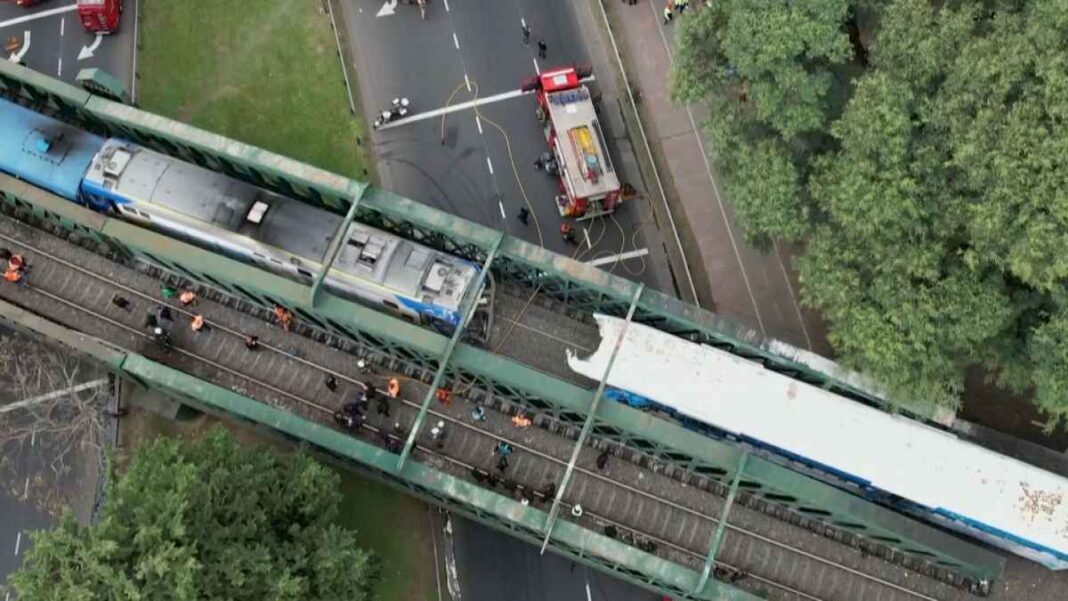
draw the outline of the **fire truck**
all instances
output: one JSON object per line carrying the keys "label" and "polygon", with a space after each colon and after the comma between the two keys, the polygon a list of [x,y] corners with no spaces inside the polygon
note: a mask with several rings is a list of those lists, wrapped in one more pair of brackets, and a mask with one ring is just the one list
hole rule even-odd
{"label": "fire truck", "polygon": [[542,122],[546,139],[550,150],[545,171],[558,173],[560,180],[560,194],[555,198],[561,216],[587,219],[612,213],[622,198],[620,181],[607,148],[605,139],[590,91],[581,81],[591,73],[588,68],[567,67],[545,72],[531,79],[524,85],[524,89],[536,91],[538,121]]}
{"label": "fire truck", "polygon": [[77,11],[79,19],[82,25],[88,32],[96,34],[111,34],[118,30],[122,8],[122,0],[77,0]]}

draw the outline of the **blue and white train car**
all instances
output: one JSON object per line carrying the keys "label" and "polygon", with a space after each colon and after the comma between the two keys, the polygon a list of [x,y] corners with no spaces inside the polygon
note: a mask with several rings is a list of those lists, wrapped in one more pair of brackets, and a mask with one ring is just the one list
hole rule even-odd
{"label": "blue and white train car", "polygon": [[[0,170],[79,204],[307,284],[323,271],[328,246],[344,220],[333,213],[121,139],[105,139],[0,98]],[[322,283],[331,292],[451,335],[461,322],[461,303],[478,277],[479,265],[355,221],[347,226],[341,247]]]}
{"label": "blue and white train car", "polygon": [[[881,411],[763,368],[758,364],[706,345],[697,344],[634,322],[628,327],[606,384],[648,399],[675,415],[707,424],[706,432],[737,439],[763,455],[804,467],[833,483],[1042,564],[1057,571],[1068,567],[1068,479],[997,453],[911,419]],[[568,363],[572,370],[596,380],[602,376],[625,322],[615,317],[596,315],[601,335],[601,346],[586,359],[569,352]]]}

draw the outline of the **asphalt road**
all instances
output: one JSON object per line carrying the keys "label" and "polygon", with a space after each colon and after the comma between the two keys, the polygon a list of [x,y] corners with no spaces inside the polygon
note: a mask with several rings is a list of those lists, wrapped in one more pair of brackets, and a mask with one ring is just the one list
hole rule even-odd
{"label": "asphalt road", "polygon": [[474,522],[463,519],[453,519],[457,569],[461,576],[461,598],[465,601],[499,601],[504,598],[513,601],[659,601],[660,597],[650,592],[590,569],[547,551],[545,555],[540,555],[538,548]]}
{"label": "asphalt road", "polygon": [[[8,490],[0,489],[0,584],[6,581],[8,575],[19,567],[25,552],[29,545],[28,531],[49,528],[52,524],[51,518],[34,507],[32,500],[24,500],[17,495],[12,495]],[[25,462],[31,459],[25,454],[19,454],[14,461]],[[25,472],[25,467],[18,472]]]}
{"label": "asphalt road", "polygon": [[[471,109],[450,113],[443,120],[439,117],[374,132],[373,141],[383,186],[408,197],[582,260],[608,260],[618,254],[649,251],[646,256],[604,266],[621,275],[641,280],[655,288],[674,294],[661,240],[644,201],[628,202],[616,211],[614,219],[577,222],[578,245],[567,244],[559,234],[561,219],[554,201],[559,182],[534,168],[533,163],[548,147],[534,114],[535,100],[532,95],[516,95]],[[349,49],[359,75],[359,103],[365,115],[373,116],[400,95],[411,98],[413,116],[479,98],[483,99],[517,91],[524,79],[549,68],[591,62],[574,14],[575,6],[566,0],[512,0],[492,2],[473,0],[431,0],[426,21],[420,19],[417,7],[400,4],[392,15],[376,16],[384,3],[362,0],[339,3],[339,14],[354,46]],[[618,113],[605,106],[601,118],[621,180],[642,185],[628,146]],[[541,229],[540,238],[533,221],[525,227],[516,217],[523,206],[530,207]],[[529,45],[523,45],[521,28],[524,21],[533,31]],[[537,58],[537,41],[544,40],[548,48],[546,60]]]}
{"label": "asphalt road", "polygon": [[6,42],[11,37],[22,39],[21,63],[33,69],[71,83],[83,68],[101,68],[126,84],[128,93],[134,96],[134,66],[135,50],[134,21],[140,0],[125,0],[119,31],[111,35],[101,36],[98,44],[96,36],[86,32],[77,19],[74,0],[47,0],[34,7],[22,8],[11,2],[0,2],[0,40]]}

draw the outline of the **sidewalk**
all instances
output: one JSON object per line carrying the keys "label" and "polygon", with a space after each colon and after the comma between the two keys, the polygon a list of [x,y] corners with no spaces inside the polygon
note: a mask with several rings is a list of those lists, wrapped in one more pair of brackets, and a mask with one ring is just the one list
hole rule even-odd
{"label": "sidewalk", "polygon": [[700,106],[680,106],[670,100],[673,38],[678,21],[690,15],[676,16],[671,24],[663,26],[661,14],[663,4],[654,0],[639,0],[636,5],[610,0],[595,0],[605,8],[631,87],[641,91],[639,109],[674,214],[692,234],[683,243],[693,269],[704,269],[713,302],[701,299],[704,307],[748,325],[761,334],[830,357],[831,349],[826,340],[826,327],[819,315],[800,306],[798,278],[791,268],[793,251],[778,244],[773,252],[764,253],[746,245],[728,200],[721,196],[720,179],[708,156],[707,138],[700,132],[707,110]]}

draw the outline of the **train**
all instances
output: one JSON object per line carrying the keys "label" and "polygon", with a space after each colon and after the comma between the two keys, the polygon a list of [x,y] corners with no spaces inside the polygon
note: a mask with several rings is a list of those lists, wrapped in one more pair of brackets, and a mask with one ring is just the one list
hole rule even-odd
{"label": "train", "polygon": [[[344,221],[340,215],[118,138],[104,138],[0,98],[0,171],[91,209],[309,285],[323,269],[328,247]],[[331,293],[385,311],[450,336],[461,323],[461,302],[478,279],[480,265],[354,221],[344,234],[340,251],[323,279],[323,287]]]}
{"label": "train", "polygon": [[599,347],[584,359],[569,349],[567,359],[570,370],[596,380],[603,376],[619,334],[624,336],[606,383],[606,398],[643,409],[662,412],[709,437],[730,440],[751,452],[908,515],[967,536],[1057,570],[1068,569],[1068,479],[985,448],[931,425],[857,402],[765,368],[761,364],[636,323],[629,324],[617,317],[595,314],[602,338]]}

